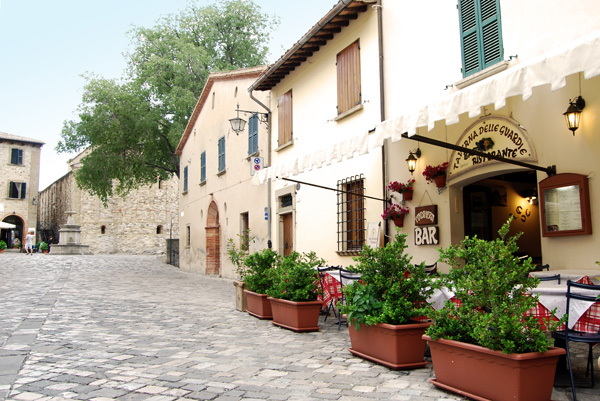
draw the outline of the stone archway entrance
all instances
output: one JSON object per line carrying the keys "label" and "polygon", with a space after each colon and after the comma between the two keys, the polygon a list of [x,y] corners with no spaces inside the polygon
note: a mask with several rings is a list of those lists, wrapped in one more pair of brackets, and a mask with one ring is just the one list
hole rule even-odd
{"label": "stone archway entrance", "polygon": [[0,240],[5,241],[8,247],[11,248],[13,247],[13,240],[18,239],[20,245],[23,245],[25,225],[24,220],[20,217],[16,215],[10,215],[5,217],[2,221],[6,223],[12,224],[16,226],[15,228],[7,229],[0,229]]}
{"label": "stone archway entrance", "polygon": [[219,212],[216,204],[213,200],[209,207],[207,215],[206,236],[206,248],[207,252],[206,261],[206,275],[219,275],[221,270],[220,255],[220,235]]}

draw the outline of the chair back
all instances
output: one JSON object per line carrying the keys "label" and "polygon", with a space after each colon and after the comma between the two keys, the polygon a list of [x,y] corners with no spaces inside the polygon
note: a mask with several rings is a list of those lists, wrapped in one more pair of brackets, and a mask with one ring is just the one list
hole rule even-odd
{"label": "chair back", "polygon": [[[425,272],[426,272],[428,276],[438,276],[439,274],[437,270],[437,262],[435,262],[435,263],[427,265],[426,263],[425,266]],[[418,267],[421,265],[416,265],[414,266]]]}
{"label": "chair back", "polygon": [[[567,309],[567,313],[571,313],[571,300],[573,299],[591,302],[600,302],[598,298],[600,295],[600,285],[584,284],[572,281],[573,280],[567,280],[567,291],[566,295],[567,301],[566,305]],[[572,289],[581,289],[591,291],[595,291],[591,293],[577,293],[572,291]],[[567,326],[566,331],[572,331],[568,327],[568,323]]]}
{"label": "chair back", "polygon": [[539,280],[542,281],[552,281],[557,280],[559,285],[561,282],[561,275],[559,274],[554,274],[556,275],[552,275],[543,277],[539,277]]}

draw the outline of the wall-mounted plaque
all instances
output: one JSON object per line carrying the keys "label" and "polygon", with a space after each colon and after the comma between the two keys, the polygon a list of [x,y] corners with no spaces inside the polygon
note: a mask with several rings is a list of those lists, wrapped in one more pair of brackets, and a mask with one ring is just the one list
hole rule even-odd
{"label": "wall-mounted plaque", "polygon": [[567,173],[569,174],[559,174],[546,178],[539,183],[539,188],[542,224],[542,235],[545,237],[579,235],[592,235],[589,189],[587,177],[583,175]]}
{"label": "wall-mounted plaque", "polygon": [[437,210],[437,205],[429,205],[431,206],[415,207],[415,225],[417,226],[430,225],[437,224],[438,217]]}

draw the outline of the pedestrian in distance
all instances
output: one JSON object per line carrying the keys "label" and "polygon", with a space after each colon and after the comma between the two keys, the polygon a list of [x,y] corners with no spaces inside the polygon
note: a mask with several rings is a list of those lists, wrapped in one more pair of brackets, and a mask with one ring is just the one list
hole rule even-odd
{"label": "pedestrian in distance", "polygon": [[32,231],[31,229],[26,236],[26,241],[25,248],[26,252],[28,255],[32,255],[33,253],[33,243],[35,238],[33,229]]}

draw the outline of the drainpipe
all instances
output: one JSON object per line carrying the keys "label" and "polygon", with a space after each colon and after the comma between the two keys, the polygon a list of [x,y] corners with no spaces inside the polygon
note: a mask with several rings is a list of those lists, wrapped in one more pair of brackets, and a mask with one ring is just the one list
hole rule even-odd
{"label": "drainpipe", "polygon": [[[265,167],[269,167],[271,164],[271,118],[272,114],[271,110],[253,95],[253,88],[249,88],[249,97],[253,100],[267,111],[267,156],[266,160]],[[267,182],[267,197],[268,219],[268,228],[267,241],[268,247],[270,250],[272,243],[272,227],[271,192],[271,178],[269,178]]]}
{"label": "drainpipe", "polygon": [[[379,53],[379,66],[380,98],[380,118],[381,122],[385,121],[386,116],[385,113],[385,103],[384,80],[384,68],[383,45],[383,31],[382,27],[383,23],[382,14],[382,0],[378,0],[374,6],[377,11],[378,39]],[[388,182],[387,172],[386,149],[386,142],[384,141],[381,152],[382,162],[382,182],[384,198],[387,193],[387,187],[386,182]],[[388,231],[388,225],[387,221],[384,221],[383,230],[384,245],[389,242]],[[384,202],[382,213],[384,212],[388,204]]]}

